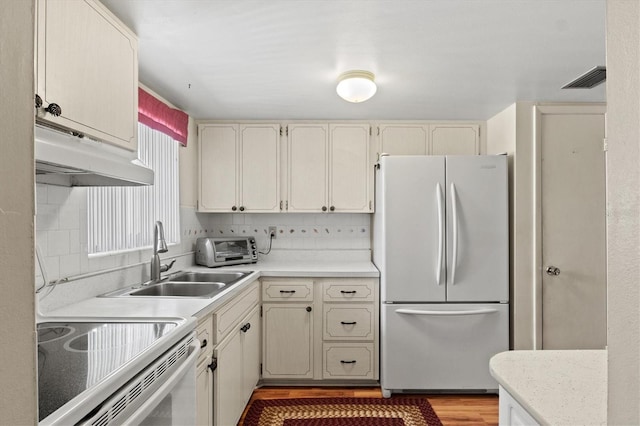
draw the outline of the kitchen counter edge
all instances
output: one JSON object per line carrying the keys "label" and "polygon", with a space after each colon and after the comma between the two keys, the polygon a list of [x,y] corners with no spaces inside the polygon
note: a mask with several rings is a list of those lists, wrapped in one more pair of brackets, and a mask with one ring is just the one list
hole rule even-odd
{"label": "kitchen counter edge", "polygon": [[605,425],[607,417],[607,350],[520,350],[499,353],[490,359],[490,372],[502,387],[537,421],[542,425],[567,425],[571,424],[592,425]]}

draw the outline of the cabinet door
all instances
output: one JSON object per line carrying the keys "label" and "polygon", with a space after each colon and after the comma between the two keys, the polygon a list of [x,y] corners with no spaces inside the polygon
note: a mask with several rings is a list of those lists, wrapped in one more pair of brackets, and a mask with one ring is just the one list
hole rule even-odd
{"label": "cabinet door", "polygon": [[242,390],[244,403],[248,402],[260,378],[260,363],[261,359],[260,350],[261,323],[259,309],[257,305],[247,320],[245,324],[249,324],[248,329],[241,334],[243,351],[243,379]]}
{"label": "cabinet door", "polygon": [[213,426],[213,374],[209,367],[210,359],[208,359],[198,365],[196,375],[196,424],[199,426]]}
{"label": "cabinet door", "polygon": [[379,125],[380,153],[386,153],[392,155],[427,155],[429,152],[429,134],[427,125],[411,124],[389,124],[389,125]]}
{"label": "cabinet door", "polygon": [[299,125],[289,125],[288,138],[288,211],[297,212],[319,212],[328,210],[327,202],[328,196],[327,152],[328,130],[327,126],[322,124],[301,124]]}
{"label": "cabinet door", "polygon": [[371,187],[373,168],[370,162],[370,128],[368,124],[332,124],[329,128],[330,132],[329,153],[329,197],[330,211],[343,212],[372,212],[372,198]]}
{"label": "cabinet door", "polygon": [[263,378],[313,378],[313,313],[310,308],[312,304],[263,304],[264,349]]}
{"label": "cabinet door", "polygon": [[280,169],[280,148],[279,138],[280,126],[269,124],[248,124],[240,126],[241,145],[240,160],[240,210],[250,212],[280,212],[280,187],[279,183]]}
{"label": "cabinet door", "polygon": [[217,368],[214,375],[214,393],[215,407],[214,411],[215,425],[236,425],[243,411],[245,402],[242,397],[243,352],[242,347],[241,331],[233,332],[218,345],[214,353],[217,359]]}
{"label": "cabinet door", "polygon": [[476,155],[480,154],[479,125],[446,125],[433,125],[430,127],[431,139],[431,149],[430,151],[432,155]]}
{"label": "cabinet door", "polygon": [[238,126],[231,124],[225,125],[202,125],[199,129],[199,195],[198,210],[209,212],[230,212],[237,208],[238,171],[237,166],[238,136]]}
{"label": "cabinet door", "polygon": [[58,118],[47,113],[39,114],[38,119],[52,122],[133,151],[137,149],[138,66],[137,59],[137,38],[103,6],[95,0],[71,1],[38,1],[37,33],[37,93],[42,97],[45,106],[54,102],[61,107],[62,113]]}

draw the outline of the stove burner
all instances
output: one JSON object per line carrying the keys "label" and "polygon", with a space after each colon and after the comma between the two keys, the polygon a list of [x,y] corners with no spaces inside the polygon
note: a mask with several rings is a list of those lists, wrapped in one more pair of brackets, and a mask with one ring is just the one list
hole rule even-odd
{"label": "stove burner", "polygon": [[126,346],[126,341],[118,340],[101,340],[98,346],[90,348],[89,340],[89,336],[90,332],[82,335],[75,337],[64,344],[64,348],[68,351],[76,352],[101,351],[110,350]]}
{"label": "stove burner", "polygon": [[71,333],[75,332],[75,328],[68,326],[55,326],[53,327],[47,327],[39,328],[37,334],[38,339],[38,343],[42,343],[51,342],[63,338]]}

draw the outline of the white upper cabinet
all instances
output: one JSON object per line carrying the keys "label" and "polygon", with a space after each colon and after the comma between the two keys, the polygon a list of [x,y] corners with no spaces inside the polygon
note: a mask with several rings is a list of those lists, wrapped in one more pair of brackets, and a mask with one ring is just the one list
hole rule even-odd
{"label": "white upper cabinet", "polygon": [[200,124],[199,129],[199,197],[198,210],[204,212],[280,212],[279,178],[280,174],[280,126],[276,124]]}
{"label": "white upper cabinet", "polygon": [[[37,4],[36,93],[42,100],[42,108],[38,109],[37,120],[51,123],[133,151],[137,149],[138,64],[136,36],[100,3],[94,0],[39,0]],[[58,117],[45,109],[54,104],[58,105],[62,113]]]}
{"label": "white upper cabinet", "polygon": [[373,173],[370,146],[370,124],[353,123],[337,124],[294,124],[288,126],[288,139],[287,212],[372,212],[372,177]]}
{"label": "white upper cabinet", "polygon": [[328,194],[328,151],[327,147],[328,139],[328,126],[324,124],[297,124],[288,126],[288,180],[287,184],[288,194],[287,210],[295,212],[319,212],[328,210],[328,204],[327,200]]}
{"label": "white upper cabinet", "polygon": [[480,133],[480,126],[476,124],[445,123],[441,124],[419,124],[394,123],[392,124],[380,124],[378,128],[379,152],[391,155],[477,155],[481,154]]}
{"label": "white upper cabinet", "polygon": [[379,127],[379,139],[380,153],[385,153],[391,155],[427,155],[429,152],[429,132],[428,125],[414,124],[388,124],[390,125],[381,124]]}
{"label": "white upper cabinet", "polygon": [[480,155],[480,148],[479,125],[453,125],[443,124],[441,125],[430,125],[431,147],[430,153],[433,155]]}
{"label": "white upper cabinet", "polygon": [[330,134],[329,145],[329,210],[339,212],[370,212],[372,207],[370,203],[373,198],[373,167],[370,155],[370,126],[361,124],[330,124],[329,129]]}

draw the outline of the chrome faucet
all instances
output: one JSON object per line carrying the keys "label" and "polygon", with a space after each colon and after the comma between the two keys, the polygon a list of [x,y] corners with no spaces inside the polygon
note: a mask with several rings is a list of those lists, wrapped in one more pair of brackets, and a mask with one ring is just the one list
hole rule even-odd
{"label": "chrome faucet", "polygon": [[161,221],[156,221],[154,228],[154,237],[153,250],[154,250],[150,265],[150,278],[152,283],[160,281],[160,274],[169,270],[175,262],[175,258],[169,265],[162,265],[158,254],[167,252],[168,250],[164,236],[163,226]]}

